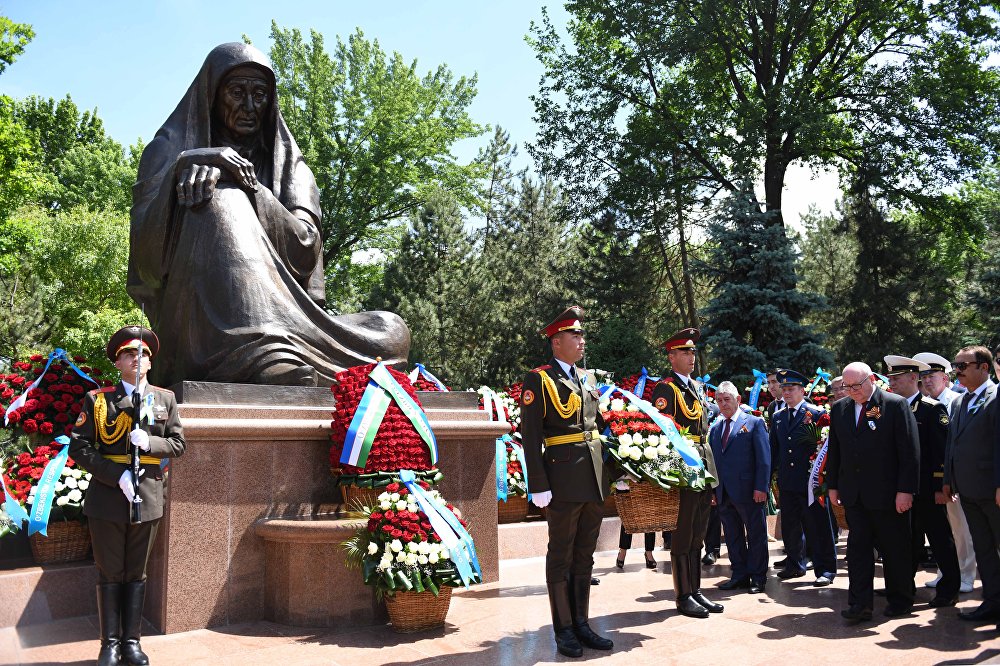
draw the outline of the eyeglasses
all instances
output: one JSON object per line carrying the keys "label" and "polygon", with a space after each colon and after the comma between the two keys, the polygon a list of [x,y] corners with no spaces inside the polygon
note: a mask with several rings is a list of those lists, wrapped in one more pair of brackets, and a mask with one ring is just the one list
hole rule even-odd
{"label": "eyeglasses", "polygon": [[866,382],[869,381],[870,377],[867,377],[859,383],[851,384],[844,383],[841,388],[846,391],[850,391],[859,390],[863,387]]}
{"label": "eyeglasses", "polygon": [[961,362],[953,361],[952,364],[953,370],[960,372],[965,370],[966,367],[973,366],[977,366],[982,363],[977,361],[965,362]]}

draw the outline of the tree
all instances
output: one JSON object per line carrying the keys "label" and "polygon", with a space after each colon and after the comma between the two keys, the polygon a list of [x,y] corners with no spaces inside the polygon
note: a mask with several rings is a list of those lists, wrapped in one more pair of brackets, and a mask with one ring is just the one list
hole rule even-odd
{"label": "tree", "polygon": [[634,117],[643,116],[654,124],[663,155],[676,148],[723,189],[738,194],[745,179],[762,180],[769,223],[782,224],[782,193],[788,166],[797,161],[845,166],[857,165],[874,151],[885,175],[886,192],[927,209],[942,203],[942,186],[956,183],[988,161],[997,151],[1000,75],[987,61],[997,49],[1000,22],[989,0],[875,0],[868,2],[829,0],[736,3],[723,0],[577,0],[566,4],[573,17],[566,29],[571,49],[546,14],[532,29],[531,42],[546,71],[535,104],[541,131],[540,149],[582,174],[616,166],[615,147],[606,137]]}
{"label": "tree", "polygon": [[420,77],[416,61],[407,64],[397,52],[388,57],[377,42],[367,40],[359,29],[344,41],[338,38],[332,55],[326,52],[322,35],[313,31],[307,41],[298,29],[282,29],[272,21],[271,36],[274,42],[271,52],[282,113],[318,180],[323,216],[324,258],[328,272],[335,272],[337,282],[351,277],[344,274],[353,251],[374,248],[383,227],[415,210],[433,190],[441,189],[452,193],[462,205],[473,205],[474,180],[483,175],[480,163],[460,164],[450,153],[455,141],[480,135],[485,128],[473,122],[466,111],[476,95],[476,77],[456,77],[444,64]]}
{"label": "tree", "polygon": [[0,15],[0,74],[22,54],[28,44],[35,34],[31,26],[27,24],[21,24],[13,22],[7,17]]}
{"label": "tree", "polygon": [[799,322],[808,314],[824,305],[821,297],[797,290],[796,255],[783,227],[767,220],[774,213],[762,213],[753,196],[732,197],[727,204],[724,215],[709,225],[709,241],[708,260],[698,268],[710,278],[714,287],[713,297],[703,312],[706,322],[703,332],[705,342],[718,366],[712,373],[721,377],[745,379],[751,376],[751,370],[777,366],[792,368],[807,374],[818,365],[829,366],[834,358],[821,344],[822,338],[810,327]]}
{"label": "tree", "polygon": [[478,327],[482,322],[481,312],[488,306],[480,299],[480,278],[473,246],[464,230],[461,212],[456,198],[445,191],[430,194],[419,211],[411,215],[411,224],[401,241],[399,253],[385,270],[384,285],[374,298],[375,304],[397,312],[409,325],[412,337],[410,357],[430,367],[443,380],[463,387],[479,381],[481,375]]}

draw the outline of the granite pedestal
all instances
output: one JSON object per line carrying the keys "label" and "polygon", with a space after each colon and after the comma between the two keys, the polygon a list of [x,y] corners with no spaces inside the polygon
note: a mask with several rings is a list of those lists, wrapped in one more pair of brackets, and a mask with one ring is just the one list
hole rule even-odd
{"label": "granite pedestal", "polygon": [[[256,530],[257,523],[271,519],[337,520],[341,504],[340,490],[333,486],[329,459],[332,394],[326,389],[250,387],[186,382],[176,387],[187,444],[185,455],[170,462],[167,508],[148,571],[146,618],[165,634],[267,619],[294,622],[296,617],[279,618],[274,605],[283,595],[321,586],[342,597],[336,603],[348,609],[342,621],[358,624],[377,617],[371,609],[370,590],[360,585],[360,572],[346,570],[342,551],[329,532],[311,545],[319,559],[315,568],[274,571],[282,555],[267,548],[281,538],[267,541]],[[464,513],[474,539],[486,583],[498,580],[497,512],[494,479],[494,440],[509,427],[489,420],[479,409],[477,393],[423,393],[419,394],[439,443],[439,466],[445,476],[439,490]],[[277,582],[281,589],[267,588]]]}

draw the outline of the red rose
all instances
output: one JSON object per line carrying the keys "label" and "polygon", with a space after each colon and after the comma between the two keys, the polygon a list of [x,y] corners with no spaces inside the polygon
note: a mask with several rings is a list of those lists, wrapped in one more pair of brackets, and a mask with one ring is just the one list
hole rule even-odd
{"label": "red rose", "polygon": [[390,520],[391,520],[395,519],[396,515],[396,513],[392,510],[387,510],[384,514],[385,519]]}
{"label": "red rose", "polygon": [[52,395],[48,394],[43,394],[39,399],[43,406],[43,407],[47,407],[54,403],[56,399]]}
{"label": "red rose", "polygon": [[99,368],[95,368],[89,373],[93,376],[99,376],[103,374],[103,371]]}
{"label": "red rose", "polygon": [[386,492],[393,493],[399,491],[400,487],[399,483],[394,482],[386,485]]}
{"label": "red rose", "polygon": [[21,421],[22,414],[20,408],[10,413],[7,417],[10,423],[17,423]]}
{"label": "red rose", "polygon": [[11,388],[6,388],[0,395],[3,399],[8,399],[14,396],[14,392]]}
{"label": "red rose", "polygon": [[36,362],[43,360],[45,356],[38,354],[34,354],[36,355],[31,355],[29,358],[31,361]]}
{"label": "red rose", "polygon": [[[74,395],[71,393],[62,392],[60,396],[60,400],[65,403],[70,404],[74,399]],[[72,391],[72,387],[68,387],[63,391],[68,390]]]}
{"label": "red rose", "polygon": [[34,451],[37,456],[49,456],[54,454],[54,451],[53,447],[46,445],[41,445],[36,447]]}
{"label": "red rose", "polygon": [[48,383],[54,382],[58,380],[58,375],[51,372],[49,372],[44,375],[44,381]]}
{"label": "red rose", "polygon": [[67,411],[68,407],[67,403],[61,400],[57,400],[52,403],[52,408],[60,412]]}
{"label": "red rose", "polygon": [[38,426],[37,422],[33,419],[27,419],[21,423],[22,430],[27,434],[32,434],[38,430]]}
{"label": "red rose", "polygon": [[46,435],[51,435],[54,431],[54,427],[53,423],[45,421],[39,425],[39,432]]}
{"label": "red rose", "polygon": [[402,530],[396,529],[392,529],[390,533],[392,537],[397,539],[401,537],[403,534]]}
{"label": "red rose", "polygon": [[57,423],[67,423],[69,420],[69,415],[64,412],[60,412],[54,416],[54,421]]}
{"label": "red rose", "polygon": [[38,412],[34,414],[34,419],[37,421],[44,421],[46,417],[46,415],[42,412]]}
{"label": "red rose", "polygon": [[383,515],[381,512],[373,511],[370,515],[370,519],[375,520],[377,521],[382,519]]}
{"label": "red rose", "polygon": [[391,525],[385,524],[387,525],[382,525],[381,530],[385,533],[390,535],[393,529]]}
{"label": "red rose", "polygon": [[40,408],[41,405],[38,399],[30,399],[25,402],[24,407],[27,411],[34,411]]}
{"label": "red rose", "polygon": [[78,355],[73,355],[73,360],[77,363],[83,363],[87,360],[86,357]]}

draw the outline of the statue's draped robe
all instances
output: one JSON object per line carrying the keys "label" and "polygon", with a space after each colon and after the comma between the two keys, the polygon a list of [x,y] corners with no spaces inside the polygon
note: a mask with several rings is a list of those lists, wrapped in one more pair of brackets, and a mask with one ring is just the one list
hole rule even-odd
{"label": "statue's draped robe", "polygon": [[[264,55],[251,46],[233,42],[214,48],[180,103],[144,151],[133,192],[128,291],[144,308],[162,343],[153,371],[155,383],[168,386],[183,380],[260,383],[269,368],[309,365],[316,369],[321,386],[331,384],[334,374],[346,367],[373,362],[379,356],[389,363],[406,361],[410,339],[407,327],[398,316],[382,311],[332,317],[323,310],[324,292],[319,197],[315,180],[280,113],[274,94],[274,73]],[[213,135],[211,110],[216,91],[230,69],[252,63],[262,67],[271,81],[271,103],[262,128],[263,146],[251,156],[259,183],[257,194],[221,181],[212,199],[194,209],[177,204],[177,157],[185,150],[223,145]],[[307,212],[312,223],[296,218],[294,211]],[[262,191],[266,186],[274,198]]]}

